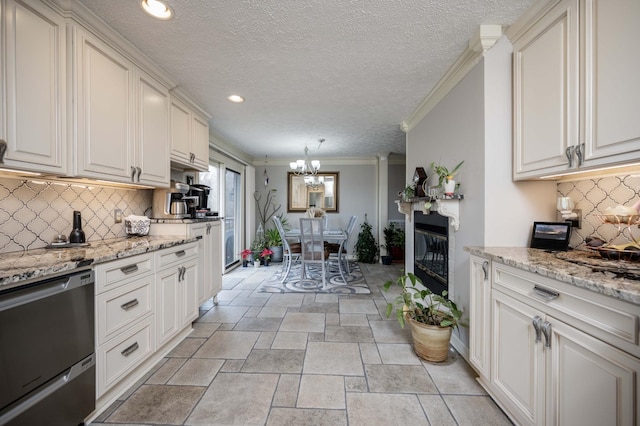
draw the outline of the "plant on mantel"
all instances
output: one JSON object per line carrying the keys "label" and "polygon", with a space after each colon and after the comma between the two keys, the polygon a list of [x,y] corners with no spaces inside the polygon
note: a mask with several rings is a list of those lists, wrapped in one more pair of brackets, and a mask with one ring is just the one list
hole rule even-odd
{"label": "plant on mantel", "polygon": [[464,159],[453,168],[450,171],[447,167],[440,164],[437,164],[434,162],[431,163],[430,168],[435,172],[438,177],[438,187],[442,187],[446,181],[453,180],[455,176],[459,171],[460,168],[464,162]]}

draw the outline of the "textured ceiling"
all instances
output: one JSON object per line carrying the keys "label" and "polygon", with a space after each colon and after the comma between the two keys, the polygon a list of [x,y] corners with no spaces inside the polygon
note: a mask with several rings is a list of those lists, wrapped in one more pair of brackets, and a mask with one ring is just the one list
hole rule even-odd
{"label": "textured ceiling", "polygon": [[[171,21],[157,21],[143,13],[137,0],[79,0],[166,71],[212,116],[209,124],[213,132],[252,156],[278,158],[302,156],[305,144],[309,146],[310,154],[322,157],[372,156],[379,153],[405,153],[405,136],[399,124],[410,115],[461,53],[480,24],[511,24],[535,0],[168,0],[176,15]],[[234,92],[247,99],[242,105],[229,102],[226,97]],[[319,137],[327,140],[317,152]]]}

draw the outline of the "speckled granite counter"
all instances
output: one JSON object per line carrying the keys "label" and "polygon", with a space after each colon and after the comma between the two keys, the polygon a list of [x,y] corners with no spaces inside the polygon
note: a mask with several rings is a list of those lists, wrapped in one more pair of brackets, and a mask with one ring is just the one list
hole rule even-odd
{"label": "speckled granite counter", "polygon": [[40,279],[66,272],[71,272],[76,269],[170,247],[194,241],[197,239],[173,235],[171,236],[152,236],[121,238],[90,242],[90,246],[79,248],[37,249],[20,252],[5,253],[0,256],[0,289],[5,289],[28,283],[36,279]]}
{"label": "speckled granite counter", "polygon": [[151,224],[174,224],[187,223],[185,224],[194,223],[208,222],[219,221],[225,218],[218,216],[207,216],[202,218],[194,218],[172,219],[151,219]]}
{"label": "speckled granite counter", "polygon": [[557,258],[555,254],[538,249],[510,247],[464,247],[465,251],[508,265],[554,279],[635,304],[640,306],[640,281],[618,277],[615,273],[595,271],[590,267],[576,264]]}

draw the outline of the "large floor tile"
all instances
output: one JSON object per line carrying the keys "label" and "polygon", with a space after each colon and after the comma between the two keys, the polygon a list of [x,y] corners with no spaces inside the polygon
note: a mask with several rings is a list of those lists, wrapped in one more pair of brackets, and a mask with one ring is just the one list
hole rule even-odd
{"label": "large floor tile", "polygon": [[194,358],[211,358],[234,359],[245,359],[249,354],[255,343],[260,336],[260,332],[240,331],[216,331],[200,348],[194,355]]}
{"label": "large floor tile", "polygon": [[512,424],[506,416],[488,396],[471,396],[443,395],[444,400],[457,422],[461,426],[489,425],[496,426],[509,426]]}
{"label": "large floor tile", "polygon": [[419,357],[414,352],[412,345],[403,343],[401,344],[394,344],[378,343],[378,350],[383,363],[386,364],[421,365],[422,363]]}
{"label": "large floor tile", "polygon": [[370,327],[356,326],[326,326],[325,333],[325,341],[342,342],[366,342],[370,343],[374,342],[373,336]]}
{"label": "large floor tile", "polygon": [[347,375],[363,376],[364,372],[360,355],[359,347],[357,343],[317,342],[309,342],[307,348],[303,372],[305,374]]}
{"label": "large floor tile", "polygon": [[218,305],[213,308],[203,316],[199,318],[197,322],[205,322],[228,323],[235,323],[240,320],[248,309],[248,307],[226,306],[222,306]]}
{"label": "large floor tile", "polygon": [[427,419],[417,397],[413,395],[383,394],[363,393],[347,393],[347,413],[349,426],[394,425],[428,425]]}
{"label": "large floor tile", "polygon": [[194,338],[190,337],[186,338],[175,347],[166,357],[178,357],[187,358],[192,356],[201,346],[206,340],[206,338]]}
{"label": "large floor tile", "polygon": [[281,408],[273,408],[270,413],[267,422],[267,426],[297,425],[312,426],[347,426],[346,414],[344,410],[301,409]]}
{"label": "large floor tile", "polygon": [[378,314],[377,308],[375,304],[372,300],[364,299],[347,299],[343,298],[339,300],[339,310],[340,314]]}
{"label": "large floor tile", "polygon": [[224,363],[224,360],[214,359],[188,359],[185,363],[172,377],[167,384],[174,385],[208,386],[211,382]]}
{"label": "large floor tile", "polygon": [[301,373],[305,355],[304,351],[296,350],[267,350],[255,349],[250,353],[241,370],[244,373]]}
{"label": "large floor tile", "polygon": [[486,393],[476,380],[477,375],[461,356],[457,356],[454,362],[447,364],[434,364],[427,362],[423,363],[425,367],[431,376],[439,390],[443,394],[487,395]]}
{"label": "large floor tile", "polygon": [[295,374],[281,374],[271,407],[295,407],[297,402],[299,385],[300,383],[301,375]]}
{"label": "large floor tile", "polygon": [[278,332],[275,337],[271,346],[271,349],[287,349],[302,350],[306,349],[308,338],[308,333],[294,332]]}
{"label": "large floor tile", "polygon": [[322,313],[302,313],[288,312],[285,316],[280,327],[279,331],[300,332],[324,332],[325,326],[325,315]]}
{"label": "large floor tile", "polygon": [[299,307],[302,305],[305,294],[272,294],[265,306],[268,307]]}
{"label": "large floor tile", "polygon": [[183,366],[187,359],[181,358],[170,358],[148,378],[146,382],[148,384],[164,384]]}
{"label": "large floor tile", "polygon": [[431,425],[444,426],[457,426],[456,422],[448,408],[444,402],[441,395],[438,394],[434,395],[418,395],[419,399],[427,415],[427,417]]}
{"label": "large floor tile", "polygon": [[281,323],[282,319],[278,318],[248,318],[246,317],[237,322],[237,323],[233,330],[240,331],[277,331]]}
{"label": "large floor tile", "polygon": [[411,336],[407,326],[403,330],[396,321],[370,321],[370,324],[376,343],[411,343]]}
{"label": "large floor tile", "polygon": [[193,410],[186,422],[189,425],[205,425],[209,426],[224,425],[264,425],[269,413],[271,403],[278,381],[278,374],[252,374],[230,373],[219,373]]}
{"label": "large floor tile", "polygon": [[345,385],[343,376],[313,375],[303,375],[301,379],[297,407],[301,408],[345,409]]}
{"label": "large floor tile", "polygon": [[421,366],[395,365],[366,365],[365,370],[370,392],[379,393],[412,393],[433,394],[438,393],[437,389],[426,370]]}
{"label": "large floor tile", "polygon": [[108,418],[107,422],[124,423],[147,423],[179,425],[183,423],[206,389],[202,387],[155,385],[143,385]]}

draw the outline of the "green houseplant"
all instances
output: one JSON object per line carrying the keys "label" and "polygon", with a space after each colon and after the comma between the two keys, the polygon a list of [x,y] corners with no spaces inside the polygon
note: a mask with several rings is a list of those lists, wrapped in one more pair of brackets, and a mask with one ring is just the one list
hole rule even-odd
{"label": "green houseplant", "polygon": [[383,229],[383,233],[385,238],[385,248],[388,255],[392,256],[393,260],[404,260],[405,233],[404,229],[393,222],[390,222],[388,226]]}
{"label": "green houseplant", "polygon": [[361,230],[358,235],[355,247],[358,262],[367,263],[376,263],[379,250],[375,238],[372,233],[372,226],[367,221],[367,216],[365,213],[365,219],[361,226]]}
{"label": "green houseplant", "polygon": [[431,163],[430,168],[437,174],[438,178],[438,187],[443,187],[443,184],[448,181],[453,180],[455,176],[459,171],[464,161],[459,162],[454,168],[450,170],[446,167],[440,164],[437,164],[434,162]]}
{"label": "green houseplant", "polygon": [[265,233],[266,245],[273,253],[271,260],[275,262],[281,262],[283,258],[283,246],[281,238],[279,231],[275,228],[267,229]]}
{"label": "green houseplant", "polygon": [[447,358],[452,330],[464,324],[461,319],[463,313],[452,300],[446,298],[447,293],[445,290],[442,295],[435,294],[423,285],[420,279],[412,273],[408,272],[398,277],[395,281],[389,280],[383,285],[386,292],[393,286],[399,287],[400,293],[392,302],[387,303],[386,315],[390,318],[395,306],[397,319],[403,329],[407,322],[410,324],[413,342],[414,350],[419,357],[428,361],[439,362],[443,361]]}

